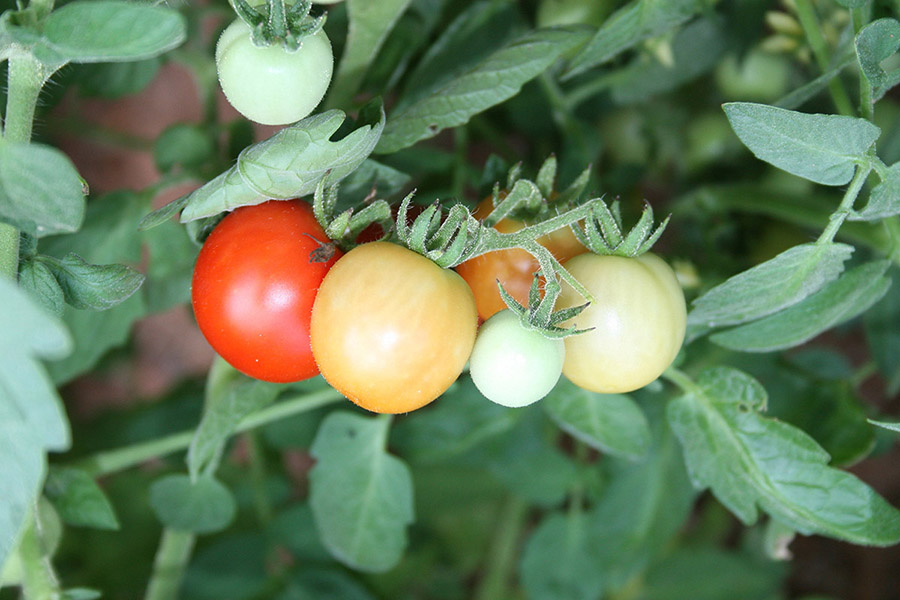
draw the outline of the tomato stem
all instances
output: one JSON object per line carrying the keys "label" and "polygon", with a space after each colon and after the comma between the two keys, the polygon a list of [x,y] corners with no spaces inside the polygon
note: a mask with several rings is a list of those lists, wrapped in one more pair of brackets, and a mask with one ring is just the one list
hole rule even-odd
{"label": "tomato stem", "polygon": [[841,226],[852,211],[852,207],[860,192],[873,167],[867,164],[858,166],[855,174],[838,208],[830,217],[829,223],[817,240],[817,244],[827,244],[832,242]]}
{"label": "tomato stem", "polygon": [[501,509],[501,517],[486,560],[487,564],[487,569],[474,595],[474,600],[495,600],[507,597],[507,587],[515,561],[517,547],[528,510],[527,504],[511,494]]}
{"label": "tomato stem", "polygon": [[177,598],[179,589],[194,546],[195,535],[189,532],[165,528],[155,557],[153,573],[149,582],[145,600],[173,600]]}
{"label": "tomato stem", "polygon": [[50,559],[43,550],[38,532],[39,523],[37,506],[35,505],[32,511],[32,515],[22,537],[18,550],[23,572],[23,597],[27,600],[41,600],[60,597],[59,584],[53,569]]}

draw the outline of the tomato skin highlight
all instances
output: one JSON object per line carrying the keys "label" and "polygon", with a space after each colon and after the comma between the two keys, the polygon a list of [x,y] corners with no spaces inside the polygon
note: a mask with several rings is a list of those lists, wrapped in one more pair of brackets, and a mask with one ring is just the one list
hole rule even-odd
{"label": "tomato skin highlight", "polygon": [[513,408],[527,406],[543,398],[552,390],[561,375],[565,354],[565,348],[563,339],[551,339],[534,330],[525,329],[521,324],[518,315],[507,309],[495,314],[480,326],[470,360],[470,374],[475,385],[486,398],[500,405]]}
{"label": "tomato skin highlight", "polygon": [[[594,297],[595,301],[580,314],[562,326],[576,324],[579,329],[595,328],[591,331],[565,338],[566,353],[563,374],[579,387],[599,393],[622,393],[638,389],[655,380],[672,362],[681,348],[686,328],[686,307],[683,293],[672,269],[658,256],[648,253],[635,258],[584,254],[567,261],[564,266]],[[564,281],[556,308],[561,309],[583,304],[585,300]]]}
{"label": "tomato skin highlight", "polygon": [[324,31],[305,37],[300,48],[292,52],[278,45],[258,47],[252,43],[250,27],[238,18],[223,31],[218,41],[215,54],[219,81],[225,96],[235,109],[250,120],[266,125],[286,125],[299,120],[310,114],[321,101],[330,83],[333,70],[333,54],[330,41]]}
{"label": "tomato skin highlight", "polygon": [[[498,312],[507,308],[498,290],[497,279],[501,282],[508,293],[522,305],[526,305],[534,274],[540,267],[536,259],[528,252],[519,248],[512,248],[487,253],[464,262],[456,267],[456,271],[468,283],[474,294],[480,318],[485,321]],[[537,239],[538,243],[546,247],[561,263],[588,250],[580,243],[569,228],[563,228]],[[526,224],[510,219],[503,219],[493,227],[501,233],[511,233],[522,229]],[[493,207],[492,198],[488,197],[480,202],[473,214],[475,218],[482,220],[488,216]]]}
{"label": "tomato skin highlight", "polygon": [[338,261],[322,282],[312,311],[311,339],[314,356],[323,376],[336,389],[361,407],[372,412],[396,414],[416,410],[437,398],[457,379],[470,356],[476,335],[477,317],[474,299],[465,282],[453,271],[440,268],[430,260],[410,250],[389,242],[371,242],[354,248]]}
{"label": "tomato skin highlight", "polygon": [[273,200],[262,204],[238,208],[219,223],[204,243],[195,265],[192,283],[192,303],[197,323],[209,343],[224,360],[246,375],[269,382],[284,383],[308,379],[318,374],[309,339],[309,323],[316,292],[326,273],[341,255],[339,250],[326,262],[310,262],[310,254],[329,241],[314,217],[311,206],[302,200]]}

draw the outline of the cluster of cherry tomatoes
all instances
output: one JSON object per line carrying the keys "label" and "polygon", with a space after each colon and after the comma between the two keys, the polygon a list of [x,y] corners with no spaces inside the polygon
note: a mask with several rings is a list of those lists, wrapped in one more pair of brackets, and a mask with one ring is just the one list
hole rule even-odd
{"label": "cluster of cherry tomatoes", "polygon": [[[192,301],[197,322],[210,344],[232,366],[251,377],[276,382],[300,381],[321,373],[332,386],[361,407],[379,413],[406,413],[437,399],[460,376],[468,361],[472,378],[485,397],[506,406],[523,406],[544,397],[555,385],[561,372],[577,385],[602,394],[635,390],[656,379],[675,357],[684,339],[686,312],[683,294],[672,270],[654,254],[632,258],[596,255],[585,250],[568,230],[540,240],[591,293],[595,301],[574,319],[579,329],[591,331],[554,340],[524,326],[500,299],[496,283],[498,278],[513,297],[524,304],[538,263],[526,251],[515,249],[490,252],[449,270],[398,244],[384,241],[364,243],[343,254],[330,243],[306,201],[273,201],[237,209],[223,220],[204,242],[193,275]],[[565,283],[556,307],[573,307],[585,301]],[[523,226],[505,219],[495,226],[501,230]],[[489,199],[479,208],[481,217],[490,207]]]}

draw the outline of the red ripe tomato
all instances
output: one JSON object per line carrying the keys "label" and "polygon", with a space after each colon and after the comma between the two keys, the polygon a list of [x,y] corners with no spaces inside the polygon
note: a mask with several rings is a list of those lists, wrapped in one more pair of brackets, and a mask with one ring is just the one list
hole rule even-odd
{"label": "red ripe tomato", "polygon": [[404,413],[420,408],[437,398],[458,378],[472,351],[476,335],[477,315],[471,291],[462,279],[451,270],[443,269],[422,255],[392,243],[372,242],[355,247],[338,261],[323,281],[312,310],[311,341],[315,358],[324,378],[336,389],[362,408],[379,413]]}
{"label": "red ripe tomato", "polygon": [[[192,302],[195,316],[202,333],[219,355],[238,370],[254,378],[279,383],[303,380],[319,374],[310,347],[309,325],[313,303],[322,279],[341,254],[338,250],[328,259],[329,241],[314,217],[311,207],[302,200],[280,201],[273,200],[259,205],[239,208],[223,219],[206,240],[195,265],[192,286]],[[326,261],[320,262],[317,251],[324,251]]]}
{"label": "red ripe tomato", "polygon": [[[497,285],[498,278],[510,295],[522,304],[526,304],[534,273],[540,268],[536,259],[527,251],[517,248],[512,248],[488,253],[464,262],[456,267],[456,271],[468,283],[474,294],[480,318],[485,321],[496,313],[507,308],[500,295]],[[577,239],[569,228],[562,228],[538,239],[539,243],[546,248],[561,262],[588,251]],[[522,229],[526,224],[505,218],[495,225],[495,229],[503,233],[510,233]],[[480,203],[473,214],[478,219],[485,219],[493,208],[492,198],[488,197]]]}

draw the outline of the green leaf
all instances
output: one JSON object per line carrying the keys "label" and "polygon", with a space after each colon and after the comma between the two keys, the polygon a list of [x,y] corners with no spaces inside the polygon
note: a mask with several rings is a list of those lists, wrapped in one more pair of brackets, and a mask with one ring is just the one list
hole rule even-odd
{"label": "green leaf", "polygon": [[74,67],[76,74],[74,78],[83,95],[91,97],[99,97],[113,100],[138,93],[145,89],[156,77],[163,62],[161,58],[155,57],[150,59],[130,62],[85,64]]}
{"label": "green leaf", "polygon": [[287,548],[293,556],[303,562],[324,562],[329,560],[330,556],[319,538],[311,508],[307,502],[294,504],[276,515],[268,528],[273,540]]}
{"label": "green leaf", "polygon": [[672,64],[663,64],[657,57],[650,55],[642,55],[626,67],[618,71],[609,78],[613,100],[621,104],[630,104],[643,101],[655,95],[672,90],[687,82],[691,81],[710,70],[715,66],[728,46],[726,34],[720,23],[712,19],[702,19],[689,24],[680,31],[671,44]]}
{"label": "green leaf", "polygon": [[863,159],[880,135],[880,129],[865,119],[833,115],[807,114],[760,104],[733,102],[723,106],[732,127],[737,135],[756,157],[792,174],[826,185],[843,185],[850,181],[856,168],[856,161]]}
{"label": "green leaf", "polygon": [[71,350],[71,339],[62,324],[39,308],[33,301],[12,282],[4,278],[0,278],[0,305],[4,306],[0,314],[0,357],[28,355],[35,355],[47,358],[60,358]]}
{"label": "green leaf", "polygon": [[381,0],[377,3],[366,0],[347,0],[347,8],[349,23],[346,44],[336,73],[333,79],[328,99],[328,106],[343,106],[349,103],[361,84],[371,62],[377,55],[388,34],[412,0]]}
{"label": "green leaf", "polygon": [[310,503],[322,541],[335,558],[355,569],[367,572],[384,572],[399,563],[407,543],[406,528],[413,520],[413,493],[411,476],[408,468],[403,462],[387,453],[385,449],[390,421],[383,418],[368,418],[345,412],[333,412],[323,421],[310,452],[317,461],[310,474]]}
{"label": "green leaf", "polygon": [[630,397],[619,394],[599,394],[577,387],[563,377],[541,404],[547,413],[561,429],[597,450],[616,456],[634,459],[642,457],[650,446],[650,432],[646,417]]}
{"label": "green leaf", "polygon": [[624,51],[635,46],[647,38],[658,36],[686,21],[706,8],[707,4],[704,0],[632,0],[609,17],[584,48],[571,62],[567,77],[575,76],[593,67],[609,61]]}
{"label": "green leaf", "polygon": [[594,600],[600,596],[604,583],[602,570],[597,568],[598,561],[591,550],[585,524],[585,515],[579,512],[571,512],[567,514],[553,513],[546,517],[531,534],[526,542],[519,567],[521,583],[530,600]]}
{"label": "green leaf", "polygon": [[70,61],[80,63],[107,62],[125,62],[149,58],[163,53],[180,45],[186,37],[186,23],[184,17],[175,10],[163,6],[111,0],[80,0],[65,5],[52,12],[45,21],[43,30],[44,36],[54,50]]}
{"label": "green leaf", "polygon": [[896,163],[888,168],[887,172],[882,181],[871,190],[867,204],[861,211],[851,213],[847,219],[853,221],[876,221],[900,214],[900,163]]}
{"label": "green leaf", "polygon": [[900,433],[900,422],[892,422],[880,421],[869,419],[868,422],[879,427],[895,432]]}
{"label": "green leaf", "polygon": [[16,546],[26,520],[32,509],[40,491],[46,468],[46,458],[40,443],[32,429],[10,413],[8,405],[0,399],[0,496],[3,500],[0,504],[0,565],[4,565]]}
{"label": "green leaf", "polygon": [[788,424],[762,415],[767,400],[765,391],[755,379],[735,369],[720,367],[704,371],[690,391],[669,403],[668,412],[670,424],[681,442],[691,479],[697,489],[710,488],[713,494],[747,526],[757,521],[758,507],[785,524],[804,534],[816,533],[859,544],[872,545],[891,545],[900,541],[900,513],[873,490],[851,474],[827,466],[829,456],[815,441],[802,431]]}
{"label": "green leaf", "polygon": [[868,311],[864,315],[863,319],[867,343],[870,351],[887,385],[887,396],[895,396],[900,389],[900,286],[891,286],[885,296]]}
{"label": "green leaf", "polygon": [[330,185],[338,182],[351,173],[370,155],[384,128],[384,113],[379,104],[368,107],[368,116],[379,115],[377,120],[368,121],[338,141],[330,141],[345,119],[343,111],[333,110],[310,116],[289,127],[283,129],[267,140],[246,148],[241,154],[236,165],[189,195],[181,219],[182,223],[215,215],[241,206],[258,204],[273,198],[288,199],[312,194],[323,179]]}
{"label": "green leaf", "polygon": [[839,276],[843,269],[843,264],[854,250],[851,246],[835,243],[819,244],[811,243],[796,246],[763,263],[736,275],[708,291],[693,301],[693,308],[688,317],[688,323],[694,325],[721,326],[741,323],[765,316],[797,303],[814,293]]}
{"label": "green leaf", "polygon": [[87,309],[101,311],[114,307],[127,299],[139,289],[145,279],[143,275],[130,267],[118,264],[97,265],[89,263],[76,254],[70,253],[60,260],[40,255],[37,259],[45,262],[56,278],[64,294],[65,300],[68,304],[77,309]]}
{"label": "green leaf", "polygon": [[583,41],[586,36],[584,30],[547,29],[527,32],[455,78],[432,89],[429,94],[408,105],[400,105],[392,113],[376,149],[376,153],[392,153],[434,136],[444,129],[467,123],[471,117],[510,98],[519,92],[521,86],[547,69],[560,55]]}
{"label": "green leaf", "polygon": [[187,454],[187,463],[191,477],[197,478],[202,470],[221,452],[222,447],[243,418],[272,403],[282,389],[280,385],[246,378],[242,378],[238,383],[230,385],[220,393],[209,392],[201,422],[195,432]]}
{"label": "green leaf", "polygon": [[843,274],[800,302],[780,312],[749,324],[712,335],[710,340],[729,349],[750,352],[767,352],[789,348],[799,345],[835,326],[856,317],[867,310],[885,294],[891,285],[891,279],[885,275],[890,261],[880,261],[862,265]]}
{"label": "green leaf", "polygon": [[160,521],[168,528],[197,533],[212,533],[226,528],[234,518],[236,511],[236,504],[229,490],[211,476],[204,476],[192,483],[191,478],[183,474],[172,474],[157,480],[150,488],[150,504]]}
{"label": "green leaf", "polygon": [[658,397],[649,397],[644,404],[652,418],[652,446],[641,461],[612,458],[604,459],[606,469],[601,496],[588,514],[592,554],[596,557],[608,587],[619,588],[625,585],[667,547],[691,514],[695,493],[688,476],[678,444],[664,417],[664,408]]}
{"label": "green leaf", "polygon": [[153,151],[157,168],[162,172],[166,172],[177,166],[189,168],[199,166],[215,156],[215,148],[212,140],[206,131],[195,125],[182,123],[178,123],[167,128],[156,140]]}
{"label": "green leaf", "polygon": [[45,494],[57,510],[64,522],[70,525],[88,527],[98,529],[115,530],[119,529],[119,523],[110,502],[95,481],[84,471],[74,468],[51,468],[45,487]]}
{"label": "green leaf", "polygon": [[870,23],[857,34],[855,42],[856,53],[862,73],[872,88],[872,103],[882,98],[886,91],[899,82],[898,70],[888,75],[881,66],[881,62],[893,55],[900,47],[900,22],[892,18],[883,18]]}
{"label": "green leaf", "polygon": [[[60,451],[68,450],[71,443],[70,427],[63,405],[42,364],[29,354],[10,352],[0,349],[0,399],[16,412],[16,417],[35,432],[35,436],[41,443],[43,448]],[[4,328],[0,325],[0,332],[5,333]]]}
{"label": "green leaf", "polygon": [[65,306],[65,299],[63,291],[52,272],[46,265],[38,260],[29,259],[20,263],[19,272],[19,285],[30,294],[33,299],[44,309],[49,313],[57,317],[61,317]]}
{"label": "green leaf", "polygon": [[783,564],[760,560],[757,556],[736,552],[728,552],[714,548],[698,548],[684,547],[651,567],[645,574],[642,597],[646,600],[720,600],[724,598],[731,600],[770,600],[778,598],[787,570]]}
{"label": "green leaf", "polygon": [[31,235],[38,237],[59,233],[78,231],[84,217],[85,206],[84,197],[85,193],[84,184],[70,160],[60,150],[38,144],[4,142],[0,143],[0,221],[9,223]]}
{"label": "green leaf", "polygon": [[152,313],[165,311],[179,304],[184,304],[190,301],[190,290],[194,266],[199,248],[189,237],[186,228],[173,221],[169,220],[157,227],[143,232],[142,236],[149,252],[149,262],[146,273],[148,278],[142,287],[146,300],[148,311]]}

